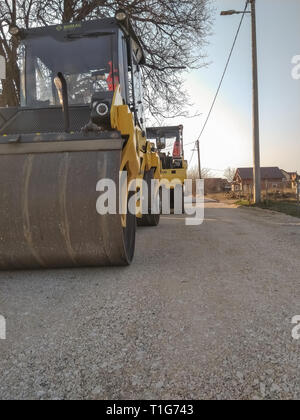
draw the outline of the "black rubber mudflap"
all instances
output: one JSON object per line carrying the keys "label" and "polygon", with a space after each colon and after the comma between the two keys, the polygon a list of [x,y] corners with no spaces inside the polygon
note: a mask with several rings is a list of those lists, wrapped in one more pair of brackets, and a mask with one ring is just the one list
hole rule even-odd
{"label": "black rubber mudflap", "polygon": [[0,187],[1,195],[0,218],[0,269],[72,267],[79,266],[127,265],[131,262],[134,253],[135,223],[127,223],[127,228],[123,229],[120,215],[99,215],[96,210],[96,203],[100,193],[96,191],[97,182],[103,178],[111,178],[118,187],[121,150],[104,151],[71,152],[17,155],[0,155]]}

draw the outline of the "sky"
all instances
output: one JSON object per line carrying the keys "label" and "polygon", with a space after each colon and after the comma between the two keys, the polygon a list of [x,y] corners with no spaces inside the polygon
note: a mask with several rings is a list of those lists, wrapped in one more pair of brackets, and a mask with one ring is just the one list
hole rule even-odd
{"label": "sky", "polygon": [[[257,30],[260,122],[261,166],[277,166],[288,171],[300,170],[300,81],[292,78],[292,58],[300,53],[300,0],[257,0]],[[234,168],[253,165],[252,138],[252,81],[251,58],[251,23],[250,16],[246,15],[225,79],[209,122],[201,138],[201,161],[203,167],[212,169],[215,176],[223,176],[224,169],[230,166]],[[190,113],[200,112],[204,114],[199,117],[190,119],[185,118],[166,120],[165,124],[184,124],[184,140],[186,144],[197,139],[210,107],[227,60],[240,19],[241,15],[221,17],[219,11],[232,9],[243,10],[246,0],[212,0],[214,8],[214,22],[206,50],[208,66],[192,72],[186,75],[186,87],[190,95],[193,106]],[[193,145],[185,146],[185,158],[190,161],[192,154]],[[190,166],[197,166],[197,156],[195,151]]]}

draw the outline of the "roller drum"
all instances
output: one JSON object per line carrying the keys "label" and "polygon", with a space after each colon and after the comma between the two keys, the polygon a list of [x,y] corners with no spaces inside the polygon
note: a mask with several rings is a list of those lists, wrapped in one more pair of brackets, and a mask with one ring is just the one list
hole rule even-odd
{"label": "roller drum", "polygon": [[100,193],[96,191],[97,182],[104,178],[113,179],[118,188],[121,150],[111,150],[99,151],[88,151],[0,155],[0,189],[1,193],[0,220],[0,269],[46,268],[115,265],[128,265],[133,258],[135,237],[135,216],[127,215],[127,229],[122,228],[121,215],[98,215],[96,208],[96,203]]}

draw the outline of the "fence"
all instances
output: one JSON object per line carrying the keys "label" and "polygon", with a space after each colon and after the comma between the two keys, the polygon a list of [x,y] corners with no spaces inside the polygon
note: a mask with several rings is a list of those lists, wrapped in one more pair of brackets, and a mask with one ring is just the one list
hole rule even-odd
{"label": "fence", "polygon": [[[285,183],[277,184],[265,182],[264,189],[262,185],[262,205],[267,208],[269,208],[287,213],[296,216],[300,217],[300,179],[292,184],[287,184]],[[251,188],[250,192],[247,194],[240,193],[240,197],[249,201],[249,203],[253,202],[253,188]]]}
{"label": "fence", "polygon": [[[300,180],[289,183],[262,182],[262,202],[266,207],[271,206],[269,207],[275,206],[279,209],[280,206],[285,207],[283,206],[290,207],[290,214],[297,215],[300,217]],[[241,190],[237,190],[229,194],[231,198],[248,201],[250,205],[253,201],[253,186],[249,184],[247,192]]]}

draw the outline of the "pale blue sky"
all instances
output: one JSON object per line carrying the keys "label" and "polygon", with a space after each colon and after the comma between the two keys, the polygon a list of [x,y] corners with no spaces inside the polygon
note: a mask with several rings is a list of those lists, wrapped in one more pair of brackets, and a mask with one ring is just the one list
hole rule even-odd
{"label": "pale blue sky", "polygon": [[[290,171],[300,170],[300,80],[294,80],[291,75],[293,66],[291,62],[293,56],[300,55],[300,0],[257,0],[257,16],[260,104],[261,154],[262,166],[278,166]],[[204,167],[213,168],[216,175],[222,175],[222,170],[229,166],[252,166],[252,130],[251,113],[252,108],[251,47],[250,16],[246,16],[243,25],[232,60],[212,116],[201,140],[202,163]],[[240,19],[239,15],[224,17],[219,16],[221,10],[233,9],[242,10],[246,0],[211,0],[215,7],[213,34],[209,39],[207,50],[207,61],[211,63],[208,67],[193,72],[187,76],[187,87],[191,95],[195,110],[203,113],[202,117],[190,120],[186,119],[165,121],[166,124],[183,122],[185,127],[185,142],[187,143],[197,138],[219,82]],[[190,159],[192,146],[186,146],[186,158]],[[192,165],[195,165],[197,161],[195,152]]]}

